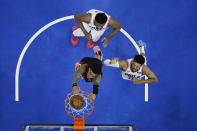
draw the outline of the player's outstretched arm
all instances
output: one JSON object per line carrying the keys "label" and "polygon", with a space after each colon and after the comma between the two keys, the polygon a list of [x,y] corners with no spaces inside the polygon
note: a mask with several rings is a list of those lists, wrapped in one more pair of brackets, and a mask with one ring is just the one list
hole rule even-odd
{"label": "player's outstretched arm", "polygon": [[132,80],[134,84],[138,84],[149,83],[154,83],[158,82],[158,79],[155,74],[151,71],[147,65],[145,65],[143,69],[142,74],[147,76],[149,78],[146,80],[138,80],[137,78],[133,78]]}
{"label": "player's outstretched arm", "polygon": [[97,95],[98,95],[100,84],[101,79],[101,75],[102,74],[98,75],[95,79],[93,86],[93,92],[91,93],[89,93],[88,97],[90,101],[94,101]]}
{"label": "player's outstretched arm", "polygon": [[113,27],[113,31],[107,36],[105,36],[109,39],[117,33],[119,32],[122,26],[120,23],[121,22],[119,22],[113,18],[111,16],[109,23],[110,24],[107,26],[112,26]]}
{"label": "player's outstretched arm", "polygon": [[72,85],[74,93],[79,93],[77,92],[81,89],[77,86],[77,81],[85,71],[86,69],[86,65],[84,64],[82,64],[78,70],[74,73],[72,80]]}
{"label": "player's outstretched arm", "polygon": [[106,66],[112,66],[110,67],[120,68],[122,70],[126,70],[128,66],[127,63],[127,61],[125,60],[118,61],[120,60],[116,57],[115,56],[112,60],[108,59],[105,60],[104,63]]}
{"label": "player's outstretched arm", "polygon": [[109,42],[109,39],[115,35],[115,34],[119,32],[122,26],[118,21],[111,17],[109,22],[108,26],[112,26],[113,27],[113,31],[108,35],[102,39],[102,41],[105,40],[104,47],[108,47],[107,46]]}
{"label": "player's outstretched arm", "polygon": [[100,85],[101,78],[102,76],[100,75],[102,74],[98,75],[95,79],[93,86],[93,92],[92,93],[96,95],[97,97]]}
{"label": "player's outstretched arm", "polygon": [[73,16],[75,17],[74,18],[78,26],[80,27],[87,39],[88,40],[92,40],[92,38],[91,34],[88,33],[84,27],[82,23],[82,22],[89,23],[91,19],[91,14],[77,14]]}

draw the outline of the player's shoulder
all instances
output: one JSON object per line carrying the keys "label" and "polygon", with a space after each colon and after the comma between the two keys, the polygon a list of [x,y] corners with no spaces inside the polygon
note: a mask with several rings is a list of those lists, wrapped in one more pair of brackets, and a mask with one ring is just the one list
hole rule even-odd
{"label": "player's shoulder", "polygon": [[83,21],[89,23],[91,20],[91,14],[89,13],[87,13],[83,15]]}
{"label": "player's shoulder", "polygon": [[117,22],[117,20],[110,16],[108,26],[120,27],[121,29],[122,26],[118,20]]}
{"label": "player's shoulder", "polygon": [[108,25],[110,26],[114,25],[115,21],[115,19],[114,18],[110,16]]}
{"label": "player's shoulder", "polygon": [[128,64],[128,61],[126,60],[120,60],[119,63],[124,66]]}
{"label": "player's shoulder", "polygon": [[82,65],[81,63],[80,69],[82,69],[82,70],[87,68],[87,63],[83,63]]}
{"label": "player's shoulder", "polygon": [[121,60],[120,62],[119,60],[119,65],[122,71],[126,71],[128,67],[128,65],[129,65],[127,60]]}
{"label": "player's shoulder", "polygon": [[147,65],[143,65],[142,72],[145,73],[150,71],[150,69]]}
{"label": "player's shoulder", "polygon": [[80,19],[81,21],[89,23],[91,19],[91,14],[89,13],[85,13],[87,14],[76,14],[74,15],[75,19]]}

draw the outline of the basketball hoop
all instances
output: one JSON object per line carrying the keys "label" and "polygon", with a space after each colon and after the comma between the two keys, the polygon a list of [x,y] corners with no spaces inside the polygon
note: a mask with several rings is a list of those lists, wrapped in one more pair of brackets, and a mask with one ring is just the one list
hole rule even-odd
{"label": "basketball hoop", "polygon": [[[91,102],[88,98],[88,93],[84,91],[80,90],[79,93],[75,93],[71,92],[72,93],[68,94],[65,100],[65,109],[69,116],[73,118],[74,120],[74,131],[79,131],[79,130],[83,131],[85,128],[85,118],[87,118],[93,111],[94,106],[94,102]],[[78,109],[74,108],[73,107],[70,102],[71,98],[77,95],[78,95],[82,97],[84,101],[83,106]]]}

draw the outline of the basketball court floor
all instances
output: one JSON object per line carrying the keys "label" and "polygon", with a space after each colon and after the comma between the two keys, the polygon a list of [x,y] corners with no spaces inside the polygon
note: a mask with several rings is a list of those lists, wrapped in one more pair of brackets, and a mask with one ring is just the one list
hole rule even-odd
{"label": "basketball court floor", "polygon": [[[159,131],[196,131],[197,110],[196,101],[196,94],[197,90],[196,77],[197,56],[195,53],[197,50],[197,17],[196,2],[193,0],[189,1],[165,0],[127,0],[123,1],[105,0],[86,0],[82,1],[60,0],[22,0],[18,1],[10,0],[0,0],[0,24],[1,33],[0,46],[0,97],[1,101],[0,110],[0,131],[16,131],[20,130],[31,131],[40,131],[39,126],[46,127],[42,130],[65,131],[72,130],[73,119],[65,112],[65,101],[66,97],[72,90],[72,78],[75,71],[74,69],[75,63],[85,57],[94,57],[93,49],[86,49],[87,39],[81,38],[78,45],[75,48],[70,41],[72,26],[76,25],[72,15],[79,13],[84,13],[91,9],[97,9],[105,12],[117,20],[122,24],[122,30],[110,39],[108,47],[104,48],[99,40],[98,45],[101,49],[104,55],[104,60],[118,57],[122,60],[134,57],[138,52],[138,47],[136,43],[139,39],[147,43],[146,54],[147,64],[159,79],[158,83],[148,85],[146,89],[144,84],[135,85],[131,82],[122,79],[119,69],[104,66],[99,93],[94,103],[94,109],[91,115],[84,120],[88,130],[105,130],[116,131],[120,130]],[[85,83],[82,79],[78,81],[81,89],[87,92],[92,92],[92,83]],[[104,36],[108,35],[112,30],[111,28],[105,32]]]}

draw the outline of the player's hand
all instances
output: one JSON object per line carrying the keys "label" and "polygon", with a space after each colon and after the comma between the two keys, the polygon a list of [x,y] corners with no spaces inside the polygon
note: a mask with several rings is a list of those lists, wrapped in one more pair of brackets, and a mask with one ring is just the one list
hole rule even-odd
{"label": "player's hand", "polygon": [[114,57],[110,62],[110,64],[114,64],[118,62],[118,58],[116,57]]}
{"label": "player's hand", "polygon": [[93,102],[95,100],[96,96],[95,94],[91,93],[89,93],[88,97],[91,102]]}
{"label": "player's hand", "polygon": [[[109,42],[109,39],[106,37],[105,37],[100,41],[104,43],[103,44],[103,46],[106,48]],[[105,42],[103,42],[103,41],[104,41]]]}
{"label": "player's hand", "polygon": [[92,35],[88,33],[86,34],[85,35],[86,39],[89,41],[94,41],[92,39]]}
{"label": "player's hand", "polygon": [[132,80],[133,83],[136,84],[140,84],[141,81],[139,80],[135,77],[133,77]]}
{"label": "player's hand", "polygon": [[80,89],[80,87],[78,86],[74,86],[73,89],[73,93],[78,93]]}

